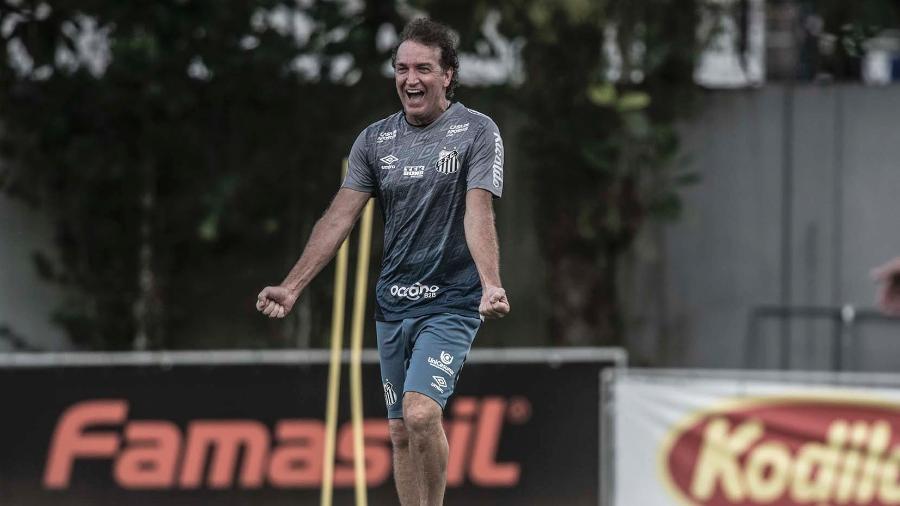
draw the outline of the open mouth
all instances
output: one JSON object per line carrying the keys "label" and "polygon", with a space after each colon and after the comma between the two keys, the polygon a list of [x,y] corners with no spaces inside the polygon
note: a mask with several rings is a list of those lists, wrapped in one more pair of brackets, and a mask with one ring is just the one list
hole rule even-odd
{"label": "open mouth", "polygon": [[412,101],[413,100],[417,100],[423,98],[424,98],[424,90],[406,90],[406,94],[408,99]]}

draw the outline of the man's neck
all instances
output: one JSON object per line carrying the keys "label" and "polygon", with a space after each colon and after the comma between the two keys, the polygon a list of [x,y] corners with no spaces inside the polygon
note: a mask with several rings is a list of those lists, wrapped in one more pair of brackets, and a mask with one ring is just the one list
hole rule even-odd
{"label": "man's neck", "polygon": [[439,111],[431,118],[423,119],[417,119],[410,116],[404,110],[404,116],[406,120],[410,125],[418,127],[425,127],[437,121],[442,115],[449,108],[451,104],[449,100],[443,99],[440,105]]}

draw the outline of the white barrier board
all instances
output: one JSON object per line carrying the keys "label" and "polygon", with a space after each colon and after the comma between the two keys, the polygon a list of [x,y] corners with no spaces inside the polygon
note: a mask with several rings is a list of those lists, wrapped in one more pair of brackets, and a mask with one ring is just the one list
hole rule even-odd
{"label": "white barrier board", "polygon": [[900,376],[811,373],[755,373],[731,371],[688,371],[617,370],[607,385],[614,446],[614,469],[611,505],[620,506],[656,506],[679,505],[715,506],[788,505],[900,505]]}

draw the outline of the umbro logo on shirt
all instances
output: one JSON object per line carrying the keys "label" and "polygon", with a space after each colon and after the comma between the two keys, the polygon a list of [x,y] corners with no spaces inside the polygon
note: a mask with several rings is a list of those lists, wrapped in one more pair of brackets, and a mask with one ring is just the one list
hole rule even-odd
{"label": "umbro logo on shirt", "polygon": [[450,174],[458,172],[460,167],[459,154],[457,150],[453,149],[454,150],[441,150],[437,161],[435,167],[438,172],[445,174]]}
{"label": "umbro logo on shirt", "polygon": [[399,160],[395,155],[389,154],[390,155],[380,158],[381,161],[386,164],[381,166],[381,170],[387,170],[395,168],[397,166],[393,164]]}

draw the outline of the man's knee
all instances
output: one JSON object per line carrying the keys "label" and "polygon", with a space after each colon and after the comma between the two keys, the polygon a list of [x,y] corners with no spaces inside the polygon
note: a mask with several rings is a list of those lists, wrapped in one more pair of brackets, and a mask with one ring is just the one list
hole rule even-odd
{"label": "man's knee", "polygon": [[403,419],[389,419],[389,431],[392,444],[395,449],[406,449],[409,445],[409,435]]}
{"label": "man's knee", "polygon": [[441,427],[441,408],[434,400],[427,396],[416,392],[408,392],[404,395],[403,406],[404,422],[406,430],[415,434],[424,433]]}

